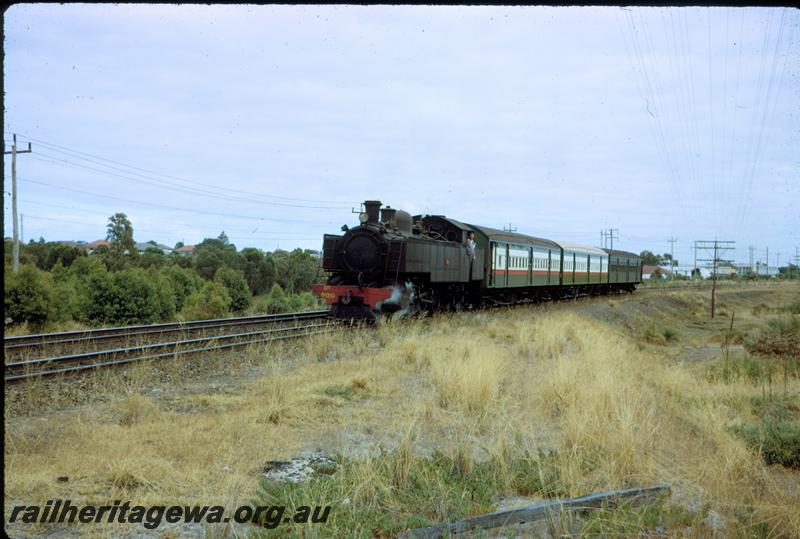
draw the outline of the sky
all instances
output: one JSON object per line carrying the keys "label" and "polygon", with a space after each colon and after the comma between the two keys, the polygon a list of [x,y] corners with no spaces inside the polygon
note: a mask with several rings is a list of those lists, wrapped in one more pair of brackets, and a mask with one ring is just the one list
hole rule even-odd
{"label": "sky", "polygon": [[[123,211],[133,223],[135,240],[193,244],[224,231],[237,247],[321,249],[322,235],[356,223],[360,202],[370,198],[413,213],[445,214],[461,221],[554,239],[600,246],[602,229],[616,229],[615,249],[667,253],[673,237],[675,258],[691,266],[694,240],[735,240],[737,249],[726,256],[748,262],[752,245],[755,259],[786,263],[800,243],[800,11],[781,8],[697,8],[388,6],[16,4],[4,13],[4,141],[8,152],[15,132],[21,149],[31,142],[32,153],[18,155],[17,177],[23,239],[92,240],[104,238],[108,216]],[[11,236],[11,158],[4,156],[4,236]]]}

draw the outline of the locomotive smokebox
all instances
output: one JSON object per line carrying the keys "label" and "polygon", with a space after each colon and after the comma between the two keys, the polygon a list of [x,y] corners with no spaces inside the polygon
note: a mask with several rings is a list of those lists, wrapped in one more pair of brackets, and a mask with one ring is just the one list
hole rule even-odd
{"label": "locomotive smokebox", "polygon": [[364,202],[364,206],[367,217],[366,223],[370,223],[374,224],[379,222],[379,214],[381,205],[381,201],[373,200],[369,200]]}

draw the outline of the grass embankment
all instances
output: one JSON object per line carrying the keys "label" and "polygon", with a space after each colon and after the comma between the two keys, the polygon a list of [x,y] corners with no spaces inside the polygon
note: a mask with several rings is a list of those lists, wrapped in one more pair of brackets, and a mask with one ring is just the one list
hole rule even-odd
{"label": "grass embankment", "polygon": [[[664,525],[667,533],[697,536],[800,536],[798,472],[765,462],[765,417],[794,426],[798,419],[800,384],[796,370],[776,371],[768,388],[765,377],[733,374],[732,362],[757,360],[725,358],[717,337],[727,328],[724,317],[705,325],[702,299],[684,291],[664,298],[628,298],[442,317],[383,327],[376,331],[319,336],[292,345],[256,348],[234,357],[254,367],[236,380],[217,376],[215,384],[167,386],[144,392],[150,366],[135,366],[124,387],[105,381],[106,401],[44,418],[17,419],[6,428],[6,502],[68,498],[86,503],[128,498],[138,503],[225,503],[230,507],[251,501],[300,505],[333,505],[329,523],[291,531],[308,536],[371,536],[494,510],[500,497],[574,496],[602,490],[670,481],[673,497],[650,509],[603,512],[581,520],[550,522],[551,531],[636,535],[640,529]],[[319,450],[340,455],[341,467],[336,473],[299,485],[258,485],[263,462]],[[767,319],[793,317],[770,304],[767,312],[743,309],[762,301],[758,295],[737,299],[733,291],[730,300],[722,298],[722,311],[735,307],[745,339],[755,339]],[[679,361],[684,346],[710,343],[714,350],[705,361]],[[16,414],[9,406],[31,407],[23,395],[6,404],[7,418]]]}

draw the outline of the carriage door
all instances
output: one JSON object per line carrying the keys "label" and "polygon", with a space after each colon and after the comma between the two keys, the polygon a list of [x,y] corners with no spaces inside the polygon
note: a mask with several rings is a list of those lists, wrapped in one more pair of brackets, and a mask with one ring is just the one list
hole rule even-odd
{"label": "carriage door", "polygon": [[506,243],[505,248],[505,255],[503,259],[503,266],[505,277],[505,286],[508,287],[509,285],[509,262],[510,248],[510,244]]}
{"label": "carriage door", "polygon": [[495,273],[497,269],[498,264],[497,255],[497,248],[495,243],[491,241],[490,246],[491,259],[489,270],[488,284],[490,287],[494,285],[495,279]]}
{"label": "carriage door", "polygon": [[576,253],[572,253],[572,259],[573,257],[572,264],[572,284],[576,284],[576,264],[577,258]]}
{"label": "carriage door", "polygon": [[535,272],[534,268],[535,258],[535,247],[529,247],[529,254],[527,264],[527,284],[532,285],[535,283]]}

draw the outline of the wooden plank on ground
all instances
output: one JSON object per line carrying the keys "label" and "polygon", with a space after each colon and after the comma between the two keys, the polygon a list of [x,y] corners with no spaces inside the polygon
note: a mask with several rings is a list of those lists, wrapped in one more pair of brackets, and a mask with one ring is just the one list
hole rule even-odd
{"label": "wooden plank on ground", "polygon": [[483,515],[468,518],[446,524],[422,528],[413,529],[400,533],[397,537],[432,539],[461,533],[478,528],[487,529],[541,520],[564,510],[576,512],[582,512],[590,509],[604,507],[608,508],[615,507],[620,501],[624,500],[636,505],[649,503],[656,499],[661,493],[669,492],[670,486],[666,484],[658,484],[650,487],[624,489],[592,494],[576,498],[549,500],[526,506],[498,511]]}

